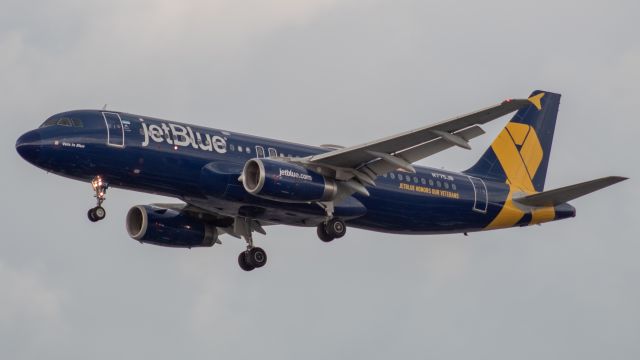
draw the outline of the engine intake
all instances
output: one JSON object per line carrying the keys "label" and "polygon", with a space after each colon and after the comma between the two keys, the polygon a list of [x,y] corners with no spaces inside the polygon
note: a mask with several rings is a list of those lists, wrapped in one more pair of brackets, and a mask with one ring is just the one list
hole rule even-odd
{"label": "engine intake", "polygon": [[278,160],[254,158],[246,162],[242,174],[242,182],[245,190],[251,194],[259,197],[286,202],[308,202],[333,200],[337,194],[337,186],[334,180],[323,176],[298,165]]}
{"label": "engine intake", "polygon": [[215,244],[217,237],[217,229],[214,225],[192,217],[184,213],[175,210],[149,205],[139,205],[131,208],[128,212],[126,218],[126,226],[128,233],[132,238],[141,242],[168,247],[184,248],[201,247],[209,247]]}

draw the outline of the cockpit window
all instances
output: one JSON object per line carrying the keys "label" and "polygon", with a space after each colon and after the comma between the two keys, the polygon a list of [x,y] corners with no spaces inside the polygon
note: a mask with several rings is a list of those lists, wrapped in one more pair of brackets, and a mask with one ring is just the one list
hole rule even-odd
{"label": "cockpit window", "polygon": [[73,118],[66,116],[62,117],[54,117],[46,120],[41,126],[41,128],[46,127],[57,125],[59,126],[76,127],[80,128],[84,126],[82,120],[75,118]]}

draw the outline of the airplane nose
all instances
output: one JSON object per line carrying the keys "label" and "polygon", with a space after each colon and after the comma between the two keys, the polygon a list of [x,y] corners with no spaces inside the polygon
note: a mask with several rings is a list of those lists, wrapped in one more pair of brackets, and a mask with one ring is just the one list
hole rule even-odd
{"label": "airplane nose", "polygon": [[33,130],[24,134],[17,139],[16,144],[16,149],[20,156],[30,163],[34,163],[39,159],[42,149],[41,137],[37,130]]}

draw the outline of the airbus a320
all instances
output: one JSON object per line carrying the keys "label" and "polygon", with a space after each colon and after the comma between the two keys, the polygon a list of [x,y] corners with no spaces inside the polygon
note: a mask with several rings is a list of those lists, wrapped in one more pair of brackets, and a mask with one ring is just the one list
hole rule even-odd
{"label": "airbus a320", "polygon": [[[262,267],[268,262],[266,252],[254,244],[254,233],[266,234],[265,227],[278,224],[315,228],[321,241],[328,242],[344,237],[348,227],[393,234],[434,234],[465,233],[537,224],[574,217],[575,209],[568,201],[627,179],[611,176],[551,190],[545,190],[545,182],[560,99],[560,94],[535,90],[528,98],[511,100],[462,116],[355,146],[310,146],[115,111],[97,110],[68,111],[51,116],[38,128],[22,135],[16,142],[17,152],[31,164],[52,173],[91,184],[97,204],[86,213],[91,222],[105,219],[104,201],[107,190],[112,187],[173,197],[182,202],[133,206],[126,215],[126,230],[138,242],[178,248],[211,247],[225,234],[246,240],[246,249],[237,256],[240,267],[247,271]],[[417,161],[452,147],[470,148],[469,141],[485,133],[480,126],[512,112],[516,113],[474,166],[460,173],[413,165]]]}

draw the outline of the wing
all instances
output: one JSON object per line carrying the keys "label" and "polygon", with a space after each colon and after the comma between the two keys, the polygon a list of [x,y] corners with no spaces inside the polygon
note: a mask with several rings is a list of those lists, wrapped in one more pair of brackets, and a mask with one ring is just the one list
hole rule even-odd
{"label": "wing", "polygon": [[[423,158],[452,146],[459,146],[470,150],[468,141],[473,138],[485,133],[478,125],[487,123],[530,104],[529,100],[525,99],[507,100],[500,104],[452,119],[359,145],[335,150],[314,156],[308,160],[313,164],[320,164],[337,167],[352,168],[357,168],[361,165],[377,159],[388,161],[395,160],[385,156],[384,154],[399,158],[401,164],[414,162]],[[411,151],[415,147],[419,148]]]}
{"label": "wing", "polygon": [[331,177],[341,181],[349,189],[341,193],[348,194],[354,191],[368,196],[367,185],[375,186],[376,177],[400,168],[410,172],[416,172],[411,164],[419,160],[454,146],[470,149],[468,141],[485,133],[479,126],[529,105],[532,101],[528,99],[505,100],[500,104],[455,118],[431,125],[355,146],[342,148],[335,148],[329,152],[305,158],[292,159],[292,161],[311,168],[325,176]]}

